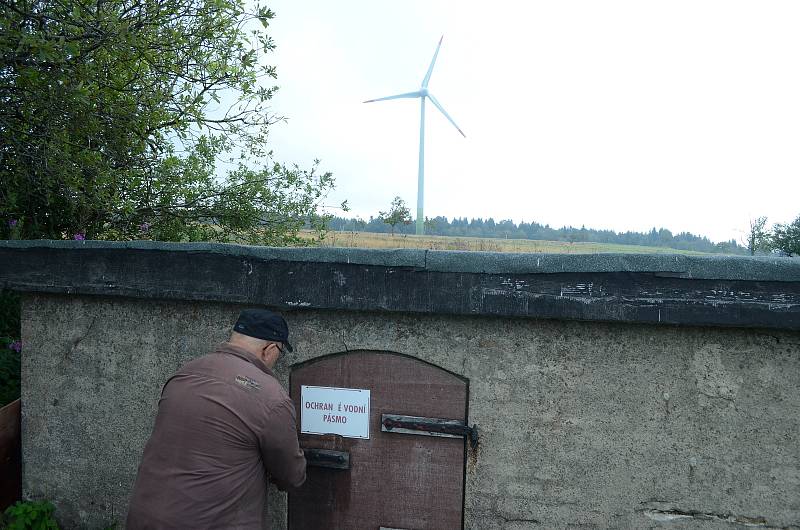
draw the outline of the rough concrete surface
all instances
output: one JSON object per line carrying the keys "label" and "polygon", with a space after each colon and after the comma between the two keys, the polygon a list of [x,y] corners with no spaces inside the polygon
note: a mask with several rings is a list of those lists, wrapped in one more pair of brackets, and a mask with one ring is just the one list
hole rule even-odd
{"label": "rough concrete surface", "polygon": [[[277,374],[287,384],[290,365],[323,355],[351,350],[390,351],[412,355],[470,379],[469,422],[480,426],[480,445],[467,455],[465,528],[479,530],[598,528],[651,528],[709,530],[745,528],[800,528],[800,332],[772,331],[393,313],[366,313],[298,309],[286,314],[296,352],[278,363]],[[204,353],[226,337],[241,305],[28,294],[23,302],[23,389],[24,491],[28,495],[53,499],[64,527],[98,528],[123,520],[139,457],[151,428],[161,385],[181,363]],[[285,497],[271,492],[270,527],[285,528]]]}
{"label": "rough concrete surface", "polygon": [[113,241],[15,240],[0,242],[0,256],[11,256],[13,252],[37,249],[70,250],[103,250],[121,253],[128,251],[159,251],[167,256],[171,253],[194,254],[203,253],[270,261],[333,263],[416,268],[437,272],[455,272],[497,274],[515,274],[534,273],[543,274],[581,272],[587,273],[629,272],[669,273],[677,277],[699,279],[769,281],[792,282],[800,281],[800,259],[768,256],[752,257],[748,256],[614,253],[570,254],[511,253],[410,249],[377,249],[322,247],[286,248],[214,243],[177,243],[150,241]]}
{"label": "rough concrete surface", "polygon": [[309,309],[503,317],[643,323],[663,325],[720,326],[800,330],[800,259],[627,255],[546,255],[350,249],[282,249],[204,244],[14,241],[0,243],[0,286],[20,291],[266,305],[287,309]]}

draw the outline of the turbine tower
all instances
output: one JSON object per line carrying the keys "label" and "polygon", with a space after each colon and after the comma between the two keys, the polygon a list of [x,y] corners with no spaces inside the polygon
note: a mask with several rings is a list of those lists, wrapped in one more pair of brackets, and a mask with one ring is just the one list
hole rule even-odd
{"label": "turbine tower", "polygon": [[427,89],[436,60],[443,39],[442,35],[438,44],[429,67],[422,82],[421,88],[417,91],[395,95],[364,101],[366,103],[395,99],[408,98],[419,98],[421,105],[419,155],[418,178],[417,215],[416,220],[416,235],[424,235],[424,138],[425,116],[425,100],[429,98],[431,102],[465,138],[465,135],[435,97]]}

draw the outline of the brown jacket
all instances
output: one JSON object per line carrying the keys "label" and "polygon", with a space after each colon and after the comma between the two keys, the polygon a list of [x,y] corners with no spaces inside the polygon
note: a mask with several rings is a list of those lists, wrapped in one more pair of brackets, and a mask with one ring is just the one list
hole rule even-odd
{"label": "brown jacket", "polygon": [[282,489],[298,487],[304,482],[306,463],[297,439],[295,409],[287,394],[264,363],[243,349],[224,343],[215,352],[191,361],[182,367],[164,386],[153,431],[144,451],[130,504],[126,525],[128,529],[261,529],[265,507],[267,479]]}

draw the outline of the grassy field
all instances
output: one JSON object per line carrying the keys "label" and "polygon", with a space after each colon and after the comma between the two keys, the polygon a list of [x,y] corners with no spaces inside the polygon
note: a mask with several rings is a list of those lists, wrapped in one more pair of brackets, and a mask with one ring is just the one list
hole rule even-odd
{"label": "grassy field", "polygon": [[[672,248],[614,244],[592,243],[583,242],[539,241],[520,239],[504,239],[442,236],[421,236],[400,234],[396,235],[364,232],[342,232],[330,231],[320,245],[324,247],[375,248],[393,249],[398,248],[411,248],[441,250],[483,251],[496,252],[545,253],[567,253],[582,254],[605,253],[658,253],[704,255],[700,252],[677,250]],[[299,234],[305,238],[312,239],[312,234],[308,232]]]}

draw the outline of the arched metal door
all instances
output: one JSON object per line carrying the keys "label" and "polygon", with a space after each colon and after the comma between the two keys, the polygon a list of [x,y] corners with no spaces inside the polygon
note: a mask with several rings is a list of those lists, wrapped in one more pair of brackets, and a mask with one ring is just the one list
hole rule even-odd
{"label": "arched metal door", "polygon": [[[300,442],[310,459],[306,484],[299,491],[289,495],[289,530],[352,529],[378,530],[383,529],[431,530],[462,529],[466,440],[459,433],[467,419],[467,381],[444,370],[414,358],[386,352],[357,351],[325,357],[296,366],[291,372],[290,393],[297,408],[298,430],[302,422],[302,386],[369,390],[369,439],[350,438],[332,434],[300,434]],[[432,420],[446,427],[426,427]]]}

